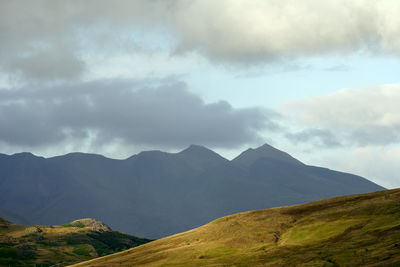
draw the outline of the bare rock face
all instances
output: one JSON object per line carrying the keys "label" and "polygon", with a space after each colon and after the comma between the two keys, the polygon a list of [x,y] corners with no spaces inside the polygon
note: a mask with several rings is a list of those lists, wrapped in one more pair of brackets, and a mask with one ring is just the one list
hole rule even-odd
{"label": "bare rock face", "polygon": [[32,226],[25,228],[25,230],[28,234],[32,234],[41,233],[42,231],[43,230],[39,227],[37,226]]}
{"label": "bare rock face", "polygon": [[79,227],[89,227],[92,231],[101,232],[111,231],[111,228],[105,224],[100,221],[90,218],[86,218],[82,219],[79,219],[74,221],[70,223],[72,226]]}

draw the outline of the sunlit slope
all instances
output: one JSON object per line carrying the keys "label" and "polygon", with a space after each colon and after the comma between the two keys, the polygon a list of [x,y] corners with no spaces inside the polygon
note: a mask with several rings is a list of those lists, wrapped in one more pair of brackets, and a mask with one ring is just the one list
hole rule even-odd
{"label": "sunlit slope", "polygon": [[91,219],[83,219],[79,220],[59,226],[43,226],[39,225],[29,226],[16,225],[0,218],[0,266],[55,266],[64,266],[68,263],[70,264],[83,261],[116,252],[142,244],[151,240],[139,238],[111,230],[108,226],[98,221]]}
{"label": "sunlit slope", "polygon": [[333,198],[301,205],[246,212],[224,217],[196,229],[164,238],[126,251],[82,263],[75,266],[206,266],[273,266],[278,265],[293,266],[394,266],[400,263],[400,189],[372,193]]}

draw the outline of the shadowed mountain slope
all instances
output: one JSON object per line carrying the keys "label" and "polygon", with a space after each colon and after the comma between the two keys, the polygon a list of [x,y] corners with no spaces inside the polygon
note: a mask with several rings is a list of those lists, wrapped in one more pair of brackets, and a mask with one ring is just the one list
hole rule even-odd
{"label": "shadowed mountain slope", "polygon": [[221,218],[201,227],[189,231],[164,238],[129,250],[75,265],[92,267],[103,266],[400,266],[400,189],[365,194],[340,197],[294,206],[275,208],[241,213]]}
{"label": "shadowed mountain slope", "polygon": [[93,154],[73,153],[48,159],[35,156],[29,153],[22,153],[9,156],[0,154],[0,211],[3,217],[24,224],[59,224],[79,218],[88,217],[99,219],[117,230],[149,238],[158,238],[197,227],[219,217],[243,211],[302,203],[334,196],[377,191],[383,188],[361,177],[353,175],[305,165],[285,153],[266,145],[254,150],[248,150],[231,162],[205,147],[193,145],[178,153],[167,153],[159,151],[149,151],[140,153],[125,160],[116,160]]}

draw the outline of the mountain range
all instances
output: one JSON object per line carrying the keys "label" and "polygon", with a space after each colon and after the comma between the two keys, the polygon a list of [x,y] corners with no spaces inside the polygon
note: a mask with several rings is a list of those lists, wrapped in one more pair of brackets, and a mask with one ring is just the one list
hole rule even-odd
{"label": "mountain range", "polygon": [[52,225],[87,217],[98,219],[117,230],[139,236],[153,239],[184,231],[202,225],[222,216],[244,211],[303,203],[335,196],[380,191],[384,188],[362,177],[318,167],[306,165],[284,152],[266,144],[256,149],[248,149],[232,160],[227,160],[211,150],[201,146],[193,145],[178,153],[169,153],[158,151],[145,151],[124,160],[116,160],[93,154],[75,153],[49,158],[38,157],[30,153],[20,153],[12,155],[0,154],[0,216],[16,223]]}

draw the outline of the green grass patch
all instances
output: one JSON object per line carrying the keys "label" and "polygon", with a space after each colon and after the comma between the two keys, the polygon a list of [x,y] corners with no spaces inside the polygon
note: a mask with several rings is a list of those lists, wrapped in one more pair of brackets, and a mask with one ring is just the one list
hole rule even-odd
{"label": "green grass patch", "polygon": [[322,241],[333,237],[343,233],[346,229],[357,224],[360,220],[337,220],[339,221],[323,222],[316,222],[314,223],[296,227],[290,229],[281,236],[280,241],[280,245],[304,245]]}
{"label": "green grass patch", "polygon": [[67,245],[74,245],[88,243],[88,239],[86,235],[78,234],[70,234],[61,239],[67,243]]}
{"label": "green grass patch", "polygon": [[56,249],[50,248],[47,250],[51,251],[55,254],[60,254],[60,251]]}
{"label": "green grass patch", "polygon": [[0,247],[12,247],[18,245],[17,243],[5,242],[0,242]]}
{"label": "green grass patch", "polygon": [[63,253],[68,256],[73,256],[75,255],[66,251],[63,252]]}
{"label": "green grass patch", "polygon": [[90,257],[91,249],[90,245],[84,244],[77,244],[79,245],[75,245],[73,250],[72,252],[77,255]]}
{"label": "green grass patch", "polygon": [[74,227],[83,228],[85,227],[84,224],[83,224],[79,222],[73,224]]}
{"label": "green grass patch", "polygon": [[76,222],[72,224],[73,223],[70,223],[63,224],[60,226],[67,227],[74,227],[83,228],[85,227],[84,224],[83,224],[80,222]]}
{"label": "green grass patch", "polygon": [[37,241],[36,243],[40,245],[52,247],[57,247],[61,245],[61,244],[55,242],[43,241]]}
{"label": "green grass patch", "polygon": [[0,258],[17,258],[18,256],[18,249],[14,248],[0,248]]}
{"label": "green grass patch", "polygon": [[95,249],[98,254],[102,256],[125,250],[132,247],[140,245],[146,243],[150,241],[149,239],[144,239],[132,236],[117,232],[105,232],[100,234],[98,233],[92,233],[87,235],[92,239],[90,243]]}
{"label": "green grass patch", "polygon": [[21,263],[18,259],[12,258],[4,258],[0,257],[0,266],[20,266],[21,264]]}
{"label": "green grass patch", "polygon": [[220,246],[210,249],[207,250],[203,253],[205,257],[224,257],[235,254],[235,250],[230,247],[226,246]]}
{"label": "green grass patch", "polygon": [[30,233],[32,234],[23,235],[22,238],[36,237],[39,235],[36,233]]}
{"label": "green grass patch", "polygon": [[32,249],[28,249],[13,247],[11,248],[0,248],[0,258],[5,258],[21,260],[27,260],[34,259],[36,258],[36,254],[33,248]]}

